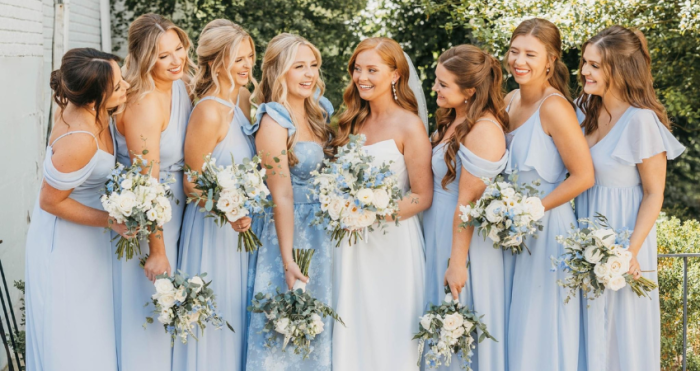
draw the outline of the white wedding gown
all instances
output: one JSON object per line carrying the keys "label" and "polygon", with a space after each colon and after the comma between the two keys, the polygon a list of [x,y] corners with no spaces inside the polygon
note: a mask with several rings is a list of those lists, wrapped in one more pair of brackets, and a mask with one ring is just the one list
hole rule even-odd
{"label": "white wedding gown", "polygon": [[[334,265],[334,297],[336,310],[347,325],[335,324],[333,331],[333,371],[355,371],[418,370],[418,344],[412,338],[418,330],[418,320],[422,313],[423,305],[425,264],[423,236],[418,218],[412,217],[401,221],[399,226],[387,222],[387,228],[368,233],[366,239],[349,247],[345,241],[335,250]],[[404,158],[392,139],[365,146],[366,151],[374,157],[374,164],[392,161],[391,168],[397,177],[401,189],[407,194],[410,185]]]}

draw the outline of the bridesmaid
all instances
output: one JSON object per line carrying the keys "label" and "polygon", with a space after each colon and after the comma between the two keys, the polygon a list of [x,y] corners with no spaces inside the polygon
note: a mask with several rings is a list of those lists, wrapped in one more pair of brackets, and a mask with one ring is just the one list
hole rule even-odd
{"label": "bridesmaid", "polygon": [[[506,168],[507,154],[504,131],[509,119],[505,110],[501,64],[493,57],[472,45],[461,45],[448,50],[439,57],[433,89],[437,94],[437,103],[440,108],[436,113],[438,130],[433,135],[433,150],[432,167],[434,178],[433,203],[424,215],[423,222],[426,245],[426,310],[432,304],[439,305],[445,297],[444,286],[449,285],[453,296],[482,315],[488,330],[498,341],[486,340],[476,346],[470,367],[475,370],[505,370],[505,305],[503,255],[500,250],[494,249],[490,240],[486,240],[473,228],[458,228],[461,222],[459,205],[466,205],[479,199],[485,188],[482,177],[493,178]],[[465,362],[460,358],[455,358],[449,367],[439,367],[443,370],[461,370]],[[467,258],[471,264],[467,269]]]}
{"label": "bridesmaid", "polygon": [[[255,134],[257,148],[263,153],[263,163],[273,167],[275,171],[268,171],[267,184],[276,207],[264,217],[260,238],[262,245],[258,250],[256,265],[250,267],[254,277],[254,292],[275,293],[278,288],[282,290],[291,289],[296,280],[308,282],[307,289],[318,299],[327,304],[332,304],[331,269],[331,242],[325,231],[309,225],[321,205],[309,199],[312,182],[311,174],[332,152],[329,142],[333,131],[326,125],[334,110],[329,101],[321,96],[326,86],[320,76],[321,56],[316,47],[298,35],[284,33],[272,38],[263,57],[261,82],[254,92],[253,100],[258,104],[255,123],[244,127],[247,134]],[[331,366],[331,348],[332,320],[328,316],[324,320],[326,330],[316,337],[313,345],[314,349],[306,361],[289,349],[283,352],[279,348],[271,349],[265,346],[268,333],[261,333],[266,320],[263,314],[252,314],[248,331],[247,370],[329,370]],[[292,248],[316,250],[309,272],[311,277],[304,277],[292,257]],[[287,156],[279,155],[286,150]],[[281,340],[276,346],[281,347]]]}
{"label": "bridesmaid", "polygon": [[[117,339],[117,353],[121,370],[171,371],[172,350],[169,337],[157,323],[143,329],[145,317],[152,314],[152,307],[144,306],[154,292],[153,282],[157,275],[166,273],[170,275],[176,266],[177,248],[185,202],[183,187],[183,151],[185,131],[191,108],[191,102],[185,84],[181,79],[186,78],[191,64],[187,54],[191,44],[186,33],[165,18],[155,14],[147,14],[139,17],[129,26],[128,51],[124,66],[125,78],[131,84],[124,111],[116,117],[117,160],[123,164],[130,164],[134,154],[141,154],[144,149],[149,149],[143,158],[154,163],[152,173],[162,181],[172,177],[176,182],[169,185],[175,198],[171,201],[172,218],[163,228],[163,232],[154,234],[142,242],[142,255],[128,261],[113,258]],[[139,258],[148,254],[144,269],[139,266]]]}
{"label": "bridesmaid", "polygon": [[[197,52],[199,69],[192,83],[196,95],[201,98],[195,107],[189,120],[185,145],[185,162],[191,169],[201,169],[205,156],[211,153],[221,167],[231,165],[232,156],[238,164],[244,158],[253,156],[252,140],[242,132],[242,126],[249,125],[250,103],[250,92],[244,87],[252,81],[251,73],[255,60],[254,44],[248,33],[229,20],[219,19],[208,23],[199,36]],[[207,280],[213,280],[211,287],[216,294],[219,314],[233,326],[236,334],[228,330],[196,332],[199,341],[189,341],[186,345],[176,341],[173,358],[173,370],[192,371],[245,370],[245,357],[248,254],[237,251],[238,233],[249,229],[251,219],[247,217],[220,228],[212,218],[205,218],[205,214],[200,211],[201,205],[192,203],[186,207],[180,242],[179,269],[190,274],[207,273]],[[185,180],[185,194],[196,193],[193,183]]]}
{"label": "bridesmaid", "polygon": [[[651,70],[651,60],[644,36],[639,32],[619,26],[613,26],[602,31],[584,44],[580,72],[584,90],[578,101],[579,116],[591,153],[595,169],[596,185],[576,198],[576,212],[578,218],[593,218],[597,212],[605,215],[613,228],[633,230],[628,251],[633,253],[629,273],[638,279],[645,270],[645,277],[657,283],[657,252],[655,222],[662,208],[667,161],[678,157],[685,149],[670,133],[670,123],[664,108],[658,100],[654,91]],[[587,370],[660,370],[660,314],[658,290],[650,292],[651,300],[639,298],[628,287],[618,291],[606,291],[602,297],[583,303]]]}
{"label": "bridesmaid", "polygon": [[520,89],[512,92],[507,96],[509,119],[507,139],[510,156],[505,173],[519,173],[518,181],[528,183],[539,179],[542,200],[546,213],[541,221],[544,227],[538,234],[538,238],[525,238],[532,255],[525,252],[519,255],[504,254],[506,273],[506,337],[507,369],[512,371],[527,370],[576,370],[579,361],[580,307],[577,303],[564,304],[565,290],[557,285],[557,280],[566,278],[564,272],[550,273],[551,258],[562,255],[564,248],[554,240],[557,235],[564,235],[576,221],[570,201],[593,184],[594,180],[592,161],[584,138],[577,124],[576,116],[568,89],[569,72],[561,60],[561,40],[559,31],[555,25],[544,19],[534,18],[521,23],[513,33],[505,61]]}
{"label": "bridesmaid", "polygon": [[430,165],[430,143],[423,123],[419,117],[415,95],[408,86],[409,64],[399,44],[389,38],[370,38],[360,42],[347,65],[352,80],[343,94],[347,109],[339,118],[339,133],[334,145],[339,146],[347,143],[349,134],[364,134],[366,138],[365,150],[375,158],[375,164],[390,163],[405,197],[399,202],[400,226],[388,222],[386,230],[369,233],[365,241],[360,241],[354,246],[341,246],[336,252],[334,266],[334,286],[338,312],[343,318],[348,327],[338,326],[334,329],[333,370],[406,370],[417,369],[418,344],[412,338],[418,329],[418,320],[424,306],[423,291],[425,268],[424,242],[417,214],[430,207],[433,193]]}
{"label": "bridesmaid", "polygon": [[100,200],[103,187],[115,164],[114,148],[109,113],[125,102],[129,84],[122,79],[116,56],[89,48],[71,49],[63,56],[60,69],[51,73],[51,86],[58,109],[43,165],[44,181],[33,211],[26,247],[26,371],[96,370],[116,371],[114,316],[112,289],[112,262],[110,236],[104,232],[105,226],[126,237],[126,227],[113,221],[103,209]]}

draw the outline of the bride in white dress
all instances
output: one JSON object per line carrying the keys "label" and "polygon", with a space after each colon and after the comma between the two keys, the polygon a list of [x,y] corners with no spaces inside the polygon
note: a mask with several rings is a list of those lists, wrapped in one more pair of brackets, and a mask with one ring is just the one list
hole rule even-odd
{"label": "bride in white dress", "polygon": [[347,109],[339,119],[339,132],[334,144],[339,146],[347,143],[349,134],[364,134],[367,138],[365,150],[374,157],[374,163],[390,162],[405,197],[399,204],[399,227],[390,221],[386,229],[368,233],[365,239],[352,246],[343,243],[335,252],[334,267],[334,298],[336,310],[347,326],[335,325],[333,331],[333,371],[347,371],[417,370],[418,344],[412,338],[418,329],[418,317],[422,315],[424,286],[424,242],[418,214],[430,206],[432,199],[431,147],[427,134],[427,116],[423,111],[424,121],[419,116],[419,105],[411,87],[417,82],[418,99],[424,100],[417,76],[412,76],[410,63],[397,42],[387,38],[369,38],[359,44],[349,62],[349,70],[352,80],[344,95]]}

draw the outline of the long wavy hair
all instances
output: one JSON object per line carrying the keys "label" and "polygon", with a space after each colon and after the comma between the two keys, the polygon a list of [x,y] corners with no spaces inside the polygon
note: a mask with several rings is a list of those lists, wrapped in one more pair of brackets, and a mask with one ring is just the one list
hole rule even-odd
{"label": "long wavy hair", "polygon": [[385,64],[398,73],[399,77],[395,87],[397,98],[396,103],[403,108],[418,115],[418,107],[416,97],[408,85],[410,73],[409,66],[402,49],[398,43],[390,38],[380,37],[366,39],[359,43],[348,63],[348,72],[350,76],[350,82],[346,88],[343,96],[346,109],[339,117],[338,132],[333,144],[334,148],[347,144],[349,140],[349,135],[357,133],[371,112],[369,102],[364,100],[360,97],[358,89],[352,78],[357,57],[361,53],[368,50],[375,50]]}
{"label": "long wavy hair", "polygon": [[[290,114],[293,125],[298,126],[290,105],[287,99],[288,89],[286,82],[286,75],[293,65],[299,47],[303,45],[308,46],[312,51],[318,63],[320,70],[322,59],[319,50],[312,44],[301,36],[288,33],[283,33],[274,37],[269,43],[265,52],[261,68],[262,72],[261,79],[250,99],[257,104],[276,102],[282,104]],[[329,144],[329,138],[333,138],[333,132],[327,124],[329,114],[320,106],[319,101],[325,90],[325,85],[320,74],[313,90],[319,93],[304,100],[304,107],[311,130],[315,137],[325,144],[324,151],[328,156],[332,155],[333,151]],[[299,162],[291,150],[297,142],[297,132],[287,138],[287,155],[290,168]]]}
{"label": "long wavy hair", "polygon": [[[620,92],[622,99],[634,107],[652,110],[663,124],[670,129],[670,122],[666,110],[657,97],[653,85],[653,77],[651,71],[651,57],[647,47],[646,37],[639,31],[626,28],[618,25],[614,25],[605,29],[584,43],[582,47],[582,54],[590,45],[595,45],[598,49],[602,58],[600,62],[606,78],[606,94],[612,85]],[[609,113],[603,102],[603,97],[582,92],[577,104],[585,114],[585,118],[581,125],[587,134],[595,132],[598,128],[598,119],[601,109],[605,109]],[[579,68],[579,74],[582,84],[585,84],[585,78],[582,74],[583,62],[582,58]]]}
{"label": "long wavy hair", "polygon": [[[509,120],[504,100],[503,79],[501,65],[497,59],[473,45],[461,45],[451,48],[440,55],[438,62],[453,75],[456,83],[463,92],[473,88],[475,92],[469,101],[465,120],[459,123],[455,123],[455,132],[446,144],[444,159],[448,170],[441,183],[443,188],[456,179],[456,157],[461,143],[471,130],[478,119],[488,112],[495,116],[501,127],[505,131],[508,125]],[[432,147],[437,146],[444,138],[448,128],[456,120],[456,113],[454,108],[439,108],[436,113],[437,130],[433,136]]]}
{"label": "long wavy hair", "polygon": [[63,113],[69,102],[78,107],[85,107],[92,103],[96,113],[96,123],[101,131],[108,127],[108,122],[101,122],[100,117],[109,112],[105,105],[113,93],[114,89],[113,72],[111,61],[120,61],[117,56],[90,48],[75,48],[68,51],[62,58],[60,68],[52,72],[50,78],[50,88],[54,91],[53,98],[60,109],[60,116],[63,121]]}
{"label": "long wavy hair", "polygon": [[175,31],[187,52],[184,67],[183,81],[187,83],[196,67],[190,57],[192,44],[186,32],[167,19],[157,14],[149,13],[139,17],[130,24],[128,34],[128,51],[123,68],[123,77],[131,86],[127,93],[127,105],[138,100],[156,88],[151,72],[156,63],[158,55],[158,39],[169,30]]}
{"label": "long wavy hair", "polygon": [[[565,64],[561,61],[562,53],[562,46],[560,30],[551,22],[547,20],[539,18],[533,18],[521,22],[514,31],[510,40],[510,45],[519,36],[524,36],[531,35],[538,39],[545,46],[551,66],[550,70],[547,74],[547,79],[551,86],[564,95],[571,105],[575,108],[572,98],[569,86],[570,73]],[[504,64],[507,71],[511,73],[507,62],[508,56],[507,52],[504,60]]]}
{"label": "long wavy hair", "polygon": [[[221,93],[221,86],[217,71],[224,70],[226,76],[231,82],[231,87],[229,93],[233,93],[234,85],[234,79],[230,71],[242,43],[249,42],[253,52],[253,60],[255,60],[255,46],[252,38],[242,27],[228,20],[222,19],[216,19],[206,25],[199,36],[196,52],[198,63],[198,69],[191,82],[192,90],[196,97],[201,97],[208,92],[213,89],[213,94]],[[253,77],[253,65],[249,74],[250,82],[255,86],[257,83]],[[230,102],[233,106],[236,102]]]}

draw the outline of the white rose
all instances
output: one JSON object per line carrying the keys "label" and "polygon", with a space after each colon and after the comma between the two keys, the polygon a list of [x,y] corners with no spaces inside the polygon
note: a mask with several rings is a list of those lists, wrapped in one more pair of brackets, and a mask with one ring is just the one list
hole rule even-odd
{"label": "white rose", "polygon": [[486,207],[485,212],[486,218],[489,222],[493,223],[497,223],[501,222],[503,218],[503,213],[507,210],[504,202],[498,200],[494,200]]}
{"label": "white rose", "polygon": [[621,257],[613,256],[608,258],[606,265],[611,275],[616,276],[621,275],[625,273],[629,270],[629,263],[625,264]]}
{"label": "white rose", "polygon": [[158,214],[155,209],[150,209],[146,214],[148,220],[153,221],[157,220]]}
{"label": "white rose", "polygon": [[248,215],[248,210],[245,208],[233,208],[232,210],[226,213],[226,217],[229,222],[233,222],[236,221],[245,216]]}
{"label": "white rose", "polygon": [[442,350],[446,349],[447,345],[444,341],[439,341],[437,344],[437,348],[440,350]]}
{"label": "white rose", "polygon": [[455,339],[459,339],[460,337],[464,335],[465,331],[464,327],[461,326],[457,328],[457,329],[453,331],[451,336]]}
{"label": "white rose", "polygon": [[221,171],[217,174],[217,182],[220,187],[225,190],[230,190],[236,188],[237,181],[233,174],[230,170],[226,169]]}
{"label": "white rose", "polygon": [[171,280],[167,278],[161,278],[156,280],[154,284],[156,291],[157,294],[170,294],[174,292],[175,290],[174,286]]}
{"label": "white rose", "polygon": [[592,264],[597,264],[602,258],[603,257],[601,252],[600,252],[598,247],[594,245],[595,246],[590,246],[585,249],[583,254],[586,261]]}
{"label": "white rose", "polygon": [[374,212],[368,211],[363,211],[360,215],[358,219],[359,226],[363,228],[371,226],[376,220],[376,215]]}
{"label": "white rose", "polygon": [[177,301],[181,302],[181,303],[185,301],[187,297],[187,294],[184,286],[182,286],[176,291],[174,296]]}
{"label": "white rose", "polygon": [[222,192],[219,197],[216,206],[218,210],[224,213],[228,213],[232,211],[237,205],[233,199],[233,192]]}
{"label": "white rose", "polygon": [[322,333],[324,330],[324,325],[325,325],[321,318],[318,314],[314,313],[315,314],[312,314],[310,318],[312,322],[311,325],[313,327],[314,331],[313,331],[315,335]]}
{"label": "white rose", "polygon": [[502,189],[501,188],[501,193],[503,198],[507,198],[509,199],[514,197],[515,195],[515,191],[513,188],[509,187],[508,188]]}
{"label": "white rose", "polygon": [[591,236],[592,235],[597,244],[601,245],[607,248],[609,248],[614,244],[615,240],[615,232],[611,229],[598,229],[591,232]]}
{"label": "white rose", "polygon": [[124,190],[131,190],[131,189],[133,185],[133,181],[130,179],[126,179],[122,181],[120,185],[123,191]]}
{"label": "white rose", "polygon": [[434,316],[430,314],[426,314],[420,318],[420,324],[423,328],[424,329],[430,333],[432,333],[431,327],[431,323]]}
{"label": "white rose", "polygon": [[166,310],[162,310],[158,318],[158,321],[163,324],[168,324],[172,321],[173,317],[173,315],[172,310],[168,309],[164,309]]}
{"label": "white rose", "polygon": [[626,286],[626,281],[624,277],[622,276],[615,276],[609,280],[606,286],[606,288],[608,288],[614,291],[617,291]]}
{"label": "white rose", "polygon": [[254,187],[257,187],[261,182],[261,181],[257,174],[251,173],[246,173],[247,182]]}
{"label": "white rose", "polygon": [[608,264],[606,264],[599,263],[595,265],[594,270],[595,275],[600,279],[610,274],[610,271],[607,265]]}
{"label": "white rose", "polygon": [[275,331],[282,334],[286,335],[287,334],[290,321],[288,318],[281,318],[276,322],[275,327]]}
{"label": "white rose", "polygon": [[124,191],[119,197],[116,204],[118,210],[121,214],[127,216],[131,216],[132,210],[136,204],[136,196],[133,192],[129,191]]}
{"label": "white rose", "polygon": [[363,188],[357,192],[356,197],[363,205],[372,204],[374,194],[372,190],[367,188]]}
{"label": "white rose", "polygon": [[195,289],[194,290],[195,293],[199,293],[201,290],[204,284],[204,282],[201,277],[197,276],[195,276],[191,278],[187,281],[191,284],[195,284],[199,286]]}
{"label": "white rose", "polygon": [[494,242],[500,242],[500,238],[498,235],[499,231],[498,228],[492,227],[488,235],[489,238]]}
{"label": "white rose", "polygon": [[382,209],[384,209],[389,206],[390,200],[389,194],[384,190],[382,189],[377,189],[373,191],[374,204],[377,208]]}
{"label": "white rose", "polygon": [[541,202],[541,200],[537,197],[527,197],[524,201],[524,206],[525,210],[530,216],[534,220],[540,220],[544,215],[545,211],[544,207]]}
{"label": "white rose", "polygon": [[453,331],[462,326],[464,321],[462,315],[459,313],[451,313],[453,314],[446,315],[443,320],[443,329],[444,329],[448,331]]}
{"label": "white rose", "polygon": [[471,333],[474,328],[475,327],[473,323],[468,321],[465,321],[463,325],[464,329],[465,329],[465,333]]}
{"label": "white rose", "polygon": [[328,206],[328,212],[330,217],[334,220],[338,220],[342,211],[344,207],[344,202],[341,200],[336,198],[336,199],[331,200],[331,201]]}
{"label": "white rose", "polygon": [[163,208],[168,207],[170,206],[170,202],[167,197],[162,196],[158,196],[156,199],[157,204]]}
{"label": "white rose", "polygon": [[170,293],[166,294],[160,294],[157,300],[159,304],[162,308],[170,308],[174,306],[175,302],[175,297],[174,293]]}

